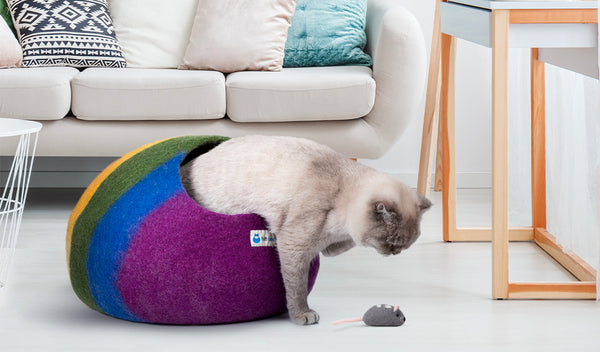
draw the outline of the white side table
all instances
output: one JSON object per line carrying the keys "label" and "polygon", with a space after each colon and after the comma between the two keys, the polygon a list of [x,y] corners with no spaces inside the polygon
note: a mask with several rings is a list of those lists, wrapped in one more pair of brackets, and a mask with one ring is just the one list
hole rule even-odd
{"label": "white side table", "polygon": [[[421,153],[421,162],[419,176],[419,191],[424,194],[428,192],[430,169],[438,125],[435,114],[439,106],[440,115],[439,128],[441,139],[442,173],[444,241],[492,241],[492,289],[494,298],[541,299],[596,299],[596,271],[574,253],[563,249],[546,229],[545,130],[545,97],[544,64],[539,55],[542,48],[579,49],[597,48],[597,1],[548,1],[436,0],[436,10]],[[492,228],[457,228],[456,219],[455,143],[454,69],[457,37],[492,49]],[[532,226],[517,228],[508,228],[508,52],[510,47],[531,48],[532,212]],[[580,280],[579,282],[510,282],[508,272],[508,240],[533,241],[537,244]]]}
{"label": "white side table", "polygon": [[24,120],[0,118],[0,155],[7,156],[12,156],[12,163],[4,187],[1,191],[0,208],[0,288],[5,287],[15,249],[26,198],[39,131],[42,127],[41,123]]}

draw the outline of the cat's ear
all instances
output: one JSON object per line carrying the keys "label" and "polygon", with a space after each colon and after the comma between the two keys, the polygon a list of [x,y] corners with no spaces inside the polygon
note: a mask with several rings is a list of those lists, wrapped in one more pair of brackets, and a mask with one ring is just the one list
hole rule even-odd
{"label": "cat's ear", "polygon": [[383,202],[379,201],[376,201],[374,207],[376,215],[377,213],[384,221],[384,222],[388,223],[391,221],[391,217],[392,217],[390,213]]}
{"label": "cat's ear", "polygon": [[432,206],[432,205],[431,201],[424,196],[417,192],[418,198],[418,204],[420,212],[422,213],[424,212]]}
{"label": "cat's ear", "polygon": [[380,214],[386,214],[388,213],[384,203],[382,202],[376,202],[374,207],[376,212]]}

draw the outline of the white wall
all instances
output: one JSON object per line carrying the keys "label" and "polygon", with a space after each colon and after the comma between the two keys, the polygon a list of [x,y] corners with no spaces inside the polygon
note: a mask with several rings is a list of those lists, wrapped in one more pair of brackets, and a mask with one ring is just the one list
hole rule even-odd
{"label": "white wall", "polygon": [[[491,50],[459,39],[457,49],[456,82],[456,104],[457,182],[459,187],[489,187],[491,165],[489,157],[491,152],[490,134],[491,100]],[[418,170],[425,96],[423,91],[423,97],[418,112],[401,138],[385,156],[377,160],[360,160],[365,164],[395,175],[411,186],[416,187]],[[395,0],[413,12],[421,25],[428,50],[428,57],[431,44],[434,8],[434,1]]]}

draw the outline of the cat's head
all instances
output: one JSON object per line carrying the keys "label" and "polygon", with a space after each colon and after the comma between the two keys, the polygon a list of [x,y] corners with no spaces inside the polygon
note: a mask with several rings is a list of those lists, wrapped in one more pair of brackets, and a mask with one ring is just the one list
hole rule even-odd
{"label": "cat's head", "polygon": [[422,214],[433,204],[425,197],[397,181],[392,184],[385,185],[372,189],[369,196],[362,198],[354,208],[352,216],[349,220],[352,224],[350,234],[357,244],[375,248],[381,255],[395,255],[408,248],[415,242],[420,235],[420,226]]}

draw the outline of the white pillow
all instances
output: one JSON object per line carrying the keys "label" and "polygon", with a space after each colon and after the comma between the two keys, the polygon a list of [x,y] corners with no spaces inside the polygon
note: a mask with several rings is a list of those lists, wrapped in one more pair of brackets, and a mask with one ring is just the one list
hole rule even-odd
{"label": "white pillow", "polygon": [[13,33],[4,19],[0,16],[0,68],[15,67],[20,67],[22,62],[23,56],[22,50],[18,40],[15,37]]}
{"label": "white pillow", "polygon": [[109,5],[115,31],[123,52],[128,67],[161,68],[175,68],[181,63],[189,38],[197,6],[198,0],[110,0]]}
{"label": "white pillow", "polygon": [[237,0],[233,1],[215,0],[199,0],[196,14],[189,43],[183,60],[182,69],[206,69],[224,72],[231,72],[247,70],[257,70],[280,71],[283,65],[284,51],[287,34],[296,5],[296,0]]}

